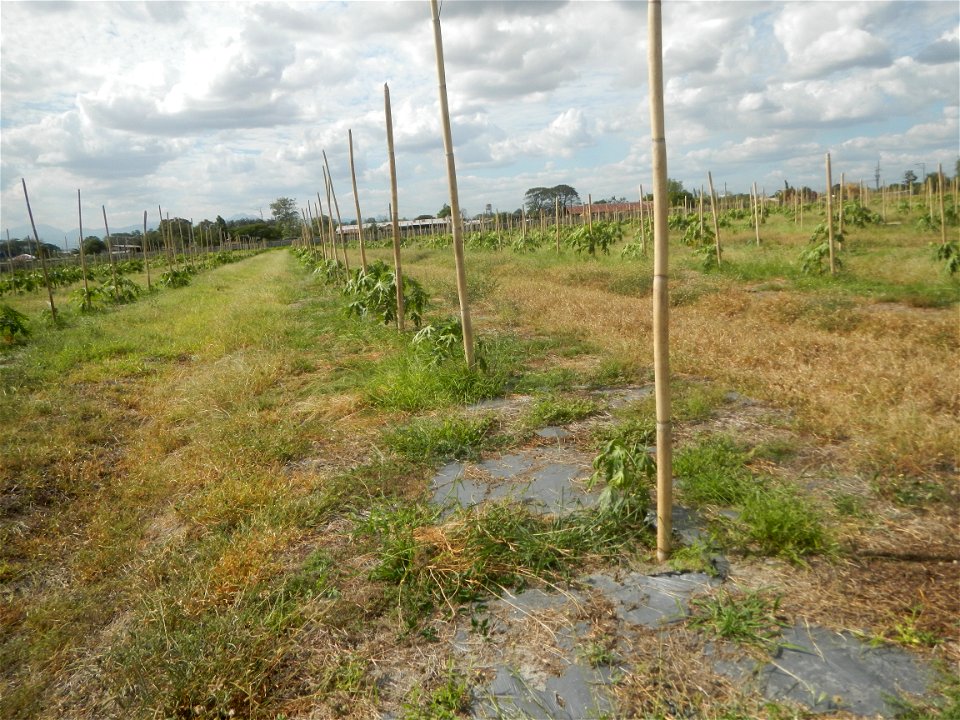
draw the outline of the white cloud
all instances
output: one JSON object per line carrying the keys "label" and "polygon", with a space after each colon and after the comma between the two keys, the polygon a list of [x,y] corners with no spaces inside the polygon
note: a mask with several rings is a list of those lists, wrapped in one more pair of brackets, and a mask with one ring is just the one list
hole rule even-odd
{"label": "white cloud", "polygon": [[892,60],[892,53],[886,42],[864,28],[880,4],[867,2],[836,3],[786,3],[774,26],[774,32],[787,54],[787,71],[794,76],[807,78],[827,75],[842,70],[858,67],[886,67]]}
{"label": "white cloud", "polygon": [[[351,2],[163,3],[0,3],[0,78],[3,87],[0,181],[4,214],[21,205],[19,177],[26,176],[45,222],[71,225],[69,195],[77,189],[116,198],[118,222],[160,202],[182,215],[204,217],[255,211],[282,194],[305,200],[322,186],[322,151],[326,150],[342,204],[350,206],[346,132],[353,128],[360,198],[373,215],[384,212],[388,201],[382,87],[391,84],[403,213],[434,212],[446,196],[431,23],[426,2]],[[944,2],[666,2],[663,7],[669,174],[697,186],[709,168],[733,188],[757,180],[813,184],[820,176],[821,152],[829,146],[856,173],[881,154],[884,163],[951,162],[958,149],[956,108],[959,104],[958,7]],[[507,2],[447,0],[442,11],[448,87],[463,205],[478,211],[488,202],[503,209],[518,207],[528,186],[567,183],[596,195],[634,195],[639,182],[649,183],[645,2]]]}
{"label": "white cloud", "polygon": [[491,147],[492,154],[495,159],[502,159],[520,154],[540,156],[549,156],[570,157],[576,149],[588,146],[594,141],[582,113],[579,109],[571,108],[562,112],[546,127],[518,137],[513,137],[494,143]]}

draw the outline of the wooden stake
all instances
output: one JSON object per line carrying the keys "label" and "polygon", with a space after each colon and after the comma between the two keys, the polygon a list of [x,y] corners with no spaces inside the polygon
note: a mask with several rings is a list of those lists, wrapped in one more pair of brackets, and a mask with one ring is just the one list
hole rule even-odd
{"label": "wooden stake", "polygon": [[[147,212],[146,209],[143,213],[143,235],[142,248],[144,268],[145,268],[148,287],[148,291],[152,290],[147,241]],[[79,201],[79,190],[78,192],[78,203]],[[202,228],[201,230],[201,238],[202,236]]]}
{"label": "wooden stake", "polygon": [[760,199],[758,194],[756,181],[753,183],[754,211],[756,243],[759,247],[761,243],[760,230],[760,221],[761,217],[760,204]]}
{"label": "wooden stake", "polygon": [[825,201],[826,205],[827,224],[828,234],[829,265],[831,275],[835,275],[834,242],[833,215],[832,214],[832,174],[830,153],[826,153],[826,180],[827,188]]}
{"label": "wooden stake", "polygon": [[[328,213],[328,236],[332,247],[335,260],[339,260],[338,249],[335,234],[333,220],[333,204],[331,198],[331,191],[330,182],[325,166],[323,172]],[[344,261],[344,268],[346,268],[346,261]]]}
{"label": "wooden stake", "polygon": [[35,225],[31,207],[24,178],[22,178],[22,184],[29,217],[35,240],[39,259],[40,259],[42,272],[47,290],[52,318],[56,322],[57,318],[57,314],[46,264],[39,238]]}
{"label": "wooden stake", "polygon": [[119,302],[119,288],[117,284],[117,277],[116,264],[112,248],[112,244],[105,210],[105,206],[102,205],[102,210],[105,227],[107,245],[109,258],[110,258],[112,275],[114,285],[115,297]]}
{"label": "wooden stake", "polygon": [[712,177],[712,173],[708,171],[708,183],[711,199],[711,209],[715,235],[715,249],[718,266],[718,269],[721,265],[721,259],[722,255],[720,238],[718,217],[717,200]]}
{"label": "wooden stake", "polygon": [[641,252],[645,257],[646,253],[647,237],[646,239],[644,196],[643,187],[641,183],[639,186],[640,204],[639,210],[640,228]]}
{"label": "wooden stake", "polygon": [[942,164],[938,162],[938,188],[939,210],[941,226],[941,241],[942,245],[946,245],[946,227],[945,220],[944,197],[944,177],[942,169]]}
{"label": "wooden stake", "polygon": [[319,192],[317,192],[317,203],[315,203],[315,211],[317,226],[317,233],[320,241],[323,258],[328,259],[322,224],[322,204],[320,200]]}
{"label": "wooden stake", "polygon": [[[404,309],[403,286],[401,267],[399,216],[397,207],[398,195],[391,106],[388,84],[384,83],[384,97],[388,154],[391,184],[391,207],[390,212],[392,228],[396,286],[397,320],[398,330],[402,332],[404,328]],[[457,222],[454,218],[454,241],[456,246],[456,230]]]}
{"label": "wooden stake", "polygon": [[462,215],[460,211],[453,145],[448,104],[441,29],[437,0],[430,0],[433,23],[441,118],[442,123],[450,199],[451,215],[453,223],[453,239],[458,295],[461,313],[461,322],[465,360],[468,367],[473,369],[475,362],[473,332],[468,298],[463,241]]}
{"label": "wooden stake", "polygon": [[555,235],[556,251],[559,256],[560,253],[560,221],[559,200],[558,196],[555,200]]}
{"label": "wooden stake", "polygon": [[[342,246],[344,259],[345,270],[349,274],[350,270],[347,249],[347,244],[345,236],[343,232],[343,226],[332,180],[332,176],[324,149],[322,153],[328,181],[328,193],[332,196],[337,218],[337,234],[339,234]],[[328,195],[328,208],[330,204]]]}
{"label": "wooden stake", "polygon": [[653,286],[654,326],[654,359],[656,414],[657,494],[657,559],[663,563],[669,558],[672,542],[672,436],[669,357],[668,228],[667,162],[664,123],[661,14],[661,0],[648,0],[648,57],[654,188],[654,282]]}
{"label": "wooden stake", "polygon": [[838,212],[838,231],[841,236],[844,230],[844,207],[845,185],[845,175],[842,171],[840,181],[838,199],[839,203]]}
{"label": "wooden stake", "polygon": [[702,238],[705,228],[704,203],[704,189],[701,183],[698,202],[698,211],[699,229]]}
{"label": "wooden stake", "polygon": [[354,154],[352,136],[352,130],[348,128],[349,159],[352,185],[355,204],[355,209],[357,221],[358,235],[362,269],[365,273],[367,269],[367,261],[365,253],[365,248],[363,232],[363,221],[359,202],[354,162]]}
{"label": "wooden stake", "polygon": [[[168,270],[172,270],[173,268],[172,258],[164,229],[163,216],[162,210],[160,205],[158,205],[159,223],[158,228],[161,234],[161,239],[164,251],[168,264]],[[219,233],[219,226],[218,231]]]}
{"label": "wooden stake", "polygon": [[89,289],[85,253],[83,246],[82,217],[81,196],[79,188],[77,192],[78,202],[78,218],[80,238],[79,245],[79,250],[84,291],[84,306],[87,310],[91,309]]}

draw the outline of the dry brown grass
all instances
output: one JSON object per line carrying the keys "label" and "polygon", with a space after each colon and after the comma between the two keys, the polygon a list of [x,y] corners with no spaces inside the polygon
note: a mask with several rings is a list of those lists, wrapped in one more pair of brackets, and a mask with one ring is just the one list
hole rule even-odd
{"label": "dry brown grass", "polygon": [[[853,298],[838,302],[828,294],[791,291],[757,293],[734,281],[684,272],[672,292],[695,298],[671,310],[672,369],[678,373],[710,378],[756,398],[796,410],[804,431],[825,441],[843,441],[845,450],[838,472],[871,471],[920,474],[949,472],[959,464],[957,450],[960,437],[960,373],[955,372],[959,341],[957,309],[927,309],[898,305],[891,307]],[[585,284],[569,283],[569,266],[530,267],[521,257],[515,262],[477,264],[496,280],[481,305],[489,320],[477,326],[480,333],[492,331],[499,325],[518,326],[531,333],[564,334],[588,338],[606,355],[647,365],[652,364],[652,304],[649,296],[629,297],[603,288],[641,271],[626,264],[606,263],[593,271],[601,280]],[[443,259],[411,265],[411,274],[428,279],[448,270]],[[699,295],[705,286],[717,292]]]}

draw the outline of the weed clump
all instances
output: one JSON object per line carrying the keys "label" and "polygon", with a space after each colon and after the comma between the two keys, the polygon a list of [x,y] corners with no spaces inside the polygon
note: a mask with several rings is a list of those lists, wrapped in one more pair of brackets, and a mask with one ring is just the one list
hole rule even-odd
{"label": "weed clump", "polygon": [[723,545],[767,556],[780,556],[799,564],[808,555],[832,553],[835,546],[822,520],[820,513],[793,488],[776,483],[770,478],[757,478],[746,465],[748,454],[736,446],[730,438],[720,436],[707,439],[678,453],[674,466],[683,496],[696,505],[721,506],[740,511],[732,517],[720,515],[714,524],[718,539]]}
{"label": "weed clump", "polygon": [[388,446],[399,454],[408,458],[425,462],[449,460],[477,459],[481,450],[490,444],[489,434],[496,421],[494,415],[474,418],[454,417],[435,419],[429,418],[419,419],[386,434],[385,439]]}
{"label": "weed clump", "polygon": [[693,613],[688,623],[693,627],[702,629],[717,637],[733,641],[739,644],[757,647],[770,652],[774,649],[781,630],[788,624],[777,615],[780,603],[780,596],[770,596],[759,591],[736,594],[724,590],[711,597],[693,599],[690,604]]}
{"label": "weed clump", "polygon": [[509,587],[522,587],[536,581],[556,582],[566,578],[589,557],[609,557],[638,541],[649,543],[649,532],[640,509],[623,503],[615,508],[589,510],[564,516],[539,516],[522,507],[505,504],[493,504],[461,511],[437,526],[440,509],[421,504],[395,506],[383,505],[373,508],[356,522],[355,535],[375,540],[378,562],[369,577],[395,586],[396,602],[407,628],[412,631],[435,607],[470,601],[486,595],[495,595]]}

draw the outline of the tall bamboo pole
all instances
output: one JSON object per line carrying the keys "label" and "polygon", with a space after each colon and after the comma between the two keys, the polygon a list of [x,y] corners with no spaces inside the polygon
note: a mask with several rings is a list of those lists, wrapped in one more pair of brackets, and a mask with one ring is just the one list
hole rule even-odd
{"label": "tall bamboo pole", "polygon": [[[397,314],[397,326],[399,331],[404,331],[404,311],[403,284],[401,264],[399,219],[397,206],[398,202],[398,193],[391,107],[389,89],[388,84],[384,83],[384,96],[388,154],[391,185],[391,202],[390,209],[395,267]],[[456,244],[456,236],[457,219],[453,217],[454,227],[454,239]]]}
{"label": "tall bamboo pole", "polygon": [[77,190],[78,204],[79,244],[79,251],[80,257],[84,291],[84,300],[83,305],[87,310],[91,310],[90,295],[85,255],[83,244],[82,217],[81,196],[80,189]]}
{"label": "tall bamboo pole", "polygon": [[845,185],[845,173],[842,172],[840,178],[839,195],[838,200],[839,204],[838,211],[838,231],[842,236],[844,229],[844,207]]}
{"label": "tall bamboo pole", "polygon": [[[317,192],[317,201],[315,204],[315,212],[317,224],[317,230],[321,245],[321,247],[324,259],[327,259],[327,255],[325,237],[323,230],[322,219],[322,204],[319,192]],[[335,254],[332,259],[336,260]]]}
{"label": "tall bamboo pole", "polygon": [[169,245],[167,241],[163,219],[163,214],[161,206],[158,204],[159,224],[159,230],[161,234],[161,240],[163,244],[164,253],[166,257],[169,271],[173,271],[173,263]]}
{"label": "tall bamboo pole", "polygon": [[698,218],[701,237],[704,235],[705,226],[704,203],[704,189],[701,183],[700,188],[698,202]]}
{"label": "tall bamboo pole", "polygon": [[559,256],[560,253],[560,219],[559,200],[558,196],[555,200],[555,235],[556,251]]}
{"label": "tall bamboo pole", "polygon": [[25,199],[37,249],[39,260],[40,258],[42,272],[47,290],[52,317],[55,323],[57,319],[57,314],[44,255],[35,226],[24,177],[22,183]]}
{"label": "tall bamboo pole", "polygon": [[[338,259],[336,238],[333,220],[333,205],[331,197],[331,189],[330,182],[325,166],[323,172],[328,213],[328,221],[327,223],[329,240],[333,249],[335,259]],[[346,257],[344,258],[344,267],[346,270]]]}
{"label": "tall bamboo pole", "polygon": [[119,288],[117,282],[117,277],[116,264],[112,248],[112,244],[106,215],[105,206],[102,205],[102,210],[105,227],[108,254],[110,258],[115,297],[119,302]]}
{"label": "tall bamboo pole", "polygon": [[760,230],[760,199],[758,193],[756,181],[753,184],[754,212],[756,243],[758,247],[761,243]]}
{"label": "tall bamboo pole", "polygon": [[654,187],[654,272],[653,297],[655,397],[656,403],[657,505],[657,557],[660,562],[667,561],[671,550],[672,530],[672,436],[669,357],[668,228],[667,160],[664,121],[662,53],[661,0],[648,0],[648,63]]}
{"label": "tall bamboo pole", "polygon": [[460,211],[451,126],[450,122],[439,11],[436,0],[430,0],[433,23],[441,119],[442,123],[453,228],[453,238],[458,294],[461,313],[461,324],[466,365],[472,369],[475,362],[473,332],[468,297],[463,242],[462,216]]}
{"label": "tall bamboo pole", "polygon": [[[147,212],[146,209],[143,213],[143,261],[146,274],[146,278],[149,292],[152,289],[149,260],[147,248]],[[79,190],[78,192],[78,201],[79,199]]]}
{"label": "tall bamboo pole", "polygon": [[354,153],[352,135],[352,130],[348,128],[349,159],[352,185],[355,204],[355,209],[357,221],[358,235],[362,269],[365,273],[367,269],[367,261],[365,251],[365,246],[363,232],[363,221],[359,201],[356,178],[354,160]]}
{"label": "tall bamboo pole", "polygon": [[835,275],[834,240],[833,218],[832,211],[832,174],[830,153],[826,153],[826,180],[827,188],[825,200],[826,206],[828,236],[829,266],[831,275]]}
{"label": "tall bamboo pole", "polygon": [[646,238],[644,196],[643,187],[641,183],[639,186],[640,206],[639,210],[640,228],[641,253],[645,256],[647,243]]}
{"label": "tall bamboo pole", "polygon": [[[182,224],[180,218],[176,218],[181,250],[184,260],[185,267],[191,265],[189,252],[188,252],[182,231]],[[241,248],[242,246],[242,240],[241,242]]]}
{"label": "tall bamboo pole", "polygon": [[337,232],[340,236],[343,252],[345,269],[348,274],[350,269],[347,253],[347,244],[345,236],[343,232],[343,226],[340,212],[333,185],[332,176],[324,149],[322,152],[328,185],[328,209],[330,204],[330,196],[332,196],[334,209],[335,207],[337,222]]}
{"label": "tall bamboo pole", "polygon": [[944,197],[944,177],[942,169],[942,164],[938,162],[938,191],[939,209],[941,229],[941,244],[946,246],[946,227],[945,220]]}
{"label": "tall bamboo pole", "polygon": [[718,268],[721,266],[721,258],[722,256],[718,217],[717,200],[712,177],[712,173],[708,171],[708,183],[711,199],[711,209],[715,235],[715,249]]}

